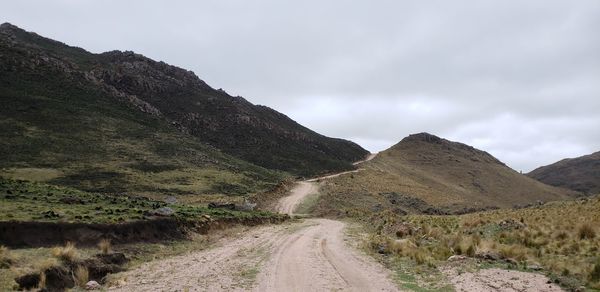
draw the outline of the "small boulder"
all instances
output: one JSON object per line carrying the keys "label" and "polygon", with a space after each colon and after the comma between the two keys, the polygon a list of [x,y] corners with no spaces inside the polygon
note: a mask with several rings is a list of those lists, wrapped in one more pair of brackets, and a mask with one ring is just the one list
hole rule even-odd
{"label": "small boulder", "polygon": [[485,259],[483,260],[497,261],[502,259],[503,258],[501,254],[497,252],[493,251],[478,251],[475,255],[476,258]]}
{"label": "small boulder", "polygon": [[153,215],[166,217],[171,216],[174,214],[174,210],[169,207],[162,207],[152,211],[152,213]]}
{"label": "small boulder", "polygon": [[178,202],[176,197],[172,196],[167,196],[164,200],[165,203],[170,204],[176,204]]}
{"label": "small boulder", "polygon": [[92,280],[86,283],[85,288],[87,290],[97,290],[101,288],[101,285],[97,282]]}
{"label": "small boulder", "polygon": [[455,255],[451,256],[446,260],[452,262],[457,261],[461,261],[466,259],[468,257],[461,255]]}

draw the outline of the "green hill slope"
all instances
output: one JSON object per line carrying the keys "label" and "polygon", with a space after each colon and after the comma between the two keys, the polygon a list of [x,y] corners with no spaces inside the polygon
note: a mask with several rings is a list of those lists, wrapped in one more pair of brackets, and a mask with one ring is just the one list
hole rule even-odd
{"label": "green hill slope", "polygon": [[[2,57],[2,81],[6,99],[17,99],[16,93],[31,99],[35,94],[72,103],[84,115],[89,111],[127,109],[128,114],[145,119],[153,118],[165,124],[169,131],[176,129],[182,133],[196,137],[202,142],[213,146],[226,153],[266,168],[285,171],[300,175],[310,175],[353,168],[351,162],[362,159],[368,152],[355,143],[323,136],[300,125],[286,116],[267,107],[254,105],[240,97],[233,97],[221,90],[215,90],[202,81],[192,72],[130,52],[115,51],[99,54],[95,54],[29,33],[9,24],[3,24],[0,30]],[[54,109],[66,111],[52,113],[58,117],[69,116],[69,110],[58,105]],[[58,119],[53,122],[56,126],[70,127],[72,121]],[[134,131],[126,136],[136,135]]]}
{"label": "green hill slope", "polygon": [[[0,168],[3,176],[43,181],[99,192],[124,192],[149,196],[164,194],[214,194],[237,195],[268,190],[287,176],[283,173],[266,169],[233,157],[205,143],[199,138],[180,131],[163,114],[155,114],[151,106],[133,96],[123,95],[90,79],[82,68],[93,62],[93,55],[82,50],[44,39],[5,24],[0,29],[0,110]],[[64,60],[57,54],[71,56]]]}

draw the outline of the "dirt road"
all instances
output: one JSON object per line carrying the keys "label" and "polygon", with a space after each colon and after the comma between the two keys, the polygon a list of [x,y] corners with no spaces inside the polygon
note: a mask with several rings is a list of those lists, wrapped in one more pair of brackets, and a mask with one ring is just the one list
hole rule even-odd
{"label": "dirt road", "polygon": [[[355,242],[348,241],[344,231],[346,226],[343,222],[325,219],[308,219],[298,222],[250,229],[234,240],[223,240],[217,247],[184,255],[146,263],[137,269],[121,274],[111,291],[331,291],[397,291],[396,286],[389,279],[389,272],[352,246]],[[307,196],[318,192],[318,185],[314,182],[307,181],[298,183],[288,196],[281,199],[278,205],[278,210],[283,213],[292,214],[297,205]]]}

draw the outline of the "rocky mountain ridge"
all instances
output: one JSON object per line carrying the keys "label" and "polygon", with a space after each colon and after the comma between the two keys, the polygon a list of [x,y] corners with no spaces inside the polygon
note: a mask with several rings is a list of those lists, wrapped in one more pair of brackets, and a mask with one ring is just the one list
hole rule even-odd
{"label": "rocky mountain ridge", "polygon": [[[351,169],[352,163],[365,157],[369,153],[355,143],[341,139],[328,138],[300,125],[286,116],[265,106],[255,105],[238,96],[231,96],[224,91],[212,88],[190,71],[156,61],[132,52],[113,51],[96,54],[27,32],[13,25],[5,23],[0,26],[0,44],[3,49],[1,70],[5,72],[24,72],[36,81],[57,78],[63,78],[84,86],[91,86],[115,97],[129,106],[147,114],[167,120],[180,131],[194,136],[226,153],[267,168],[287,171],[300,175],[307,175]],[[40,74],[51,74],[55,76],[40,76]]]}

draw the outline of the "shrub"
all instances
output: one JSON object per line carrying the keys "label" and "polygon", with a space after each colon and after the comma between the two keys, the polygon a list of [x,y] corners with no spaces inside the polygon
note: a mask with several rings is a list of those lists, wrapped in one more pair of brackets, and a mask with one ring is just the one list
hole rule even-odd
{"label": "shrub", "polygon": [[593,239],[596,235],[594,228],[588,223],[584,223],[578,227],[578,235],[580,239]]}
{"label": "shrub", "polygon": [[74,243],[68,241],[64,247],[57,247],[53,249],[53,255],[64,262],[69,263],[75,262],[79,257],[79,255]]}
{"label": "shrub", "polygon": [[98,246],[102,254],[107,254],[111,252],[111,243],[109,239],[102,239],[98,244]]}
{"label": "shrub", "polygon": [[85,286],[89,280],[89,272],[87,268],[84,266],[80,265],[78,266],[77,266],[73,273],[73,279],[75,283],[75,285],[81,287],[85,287]]}

